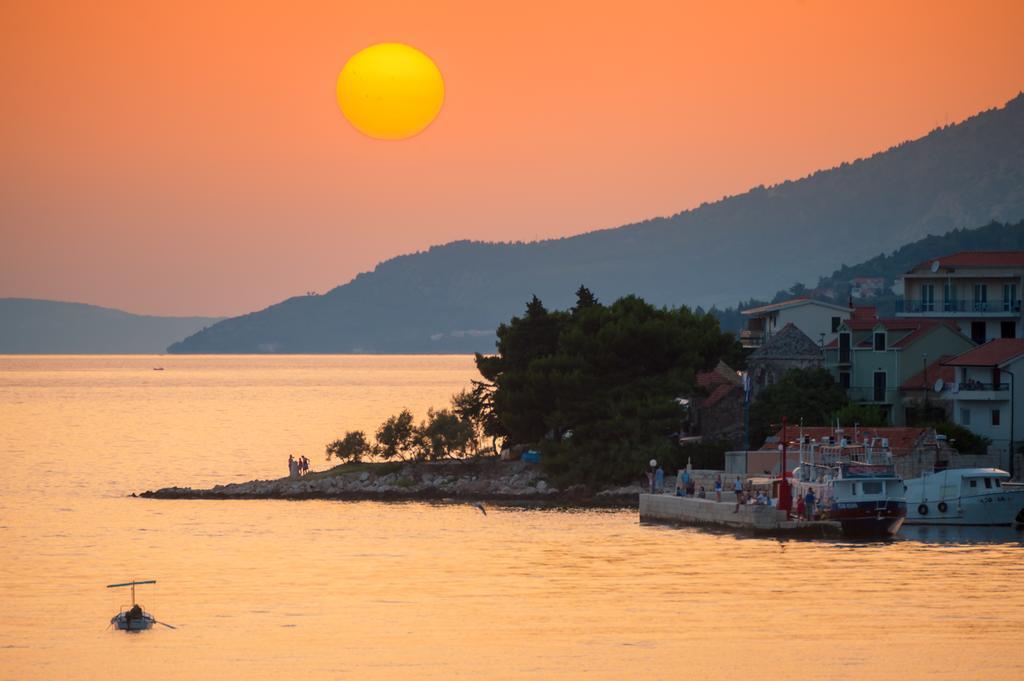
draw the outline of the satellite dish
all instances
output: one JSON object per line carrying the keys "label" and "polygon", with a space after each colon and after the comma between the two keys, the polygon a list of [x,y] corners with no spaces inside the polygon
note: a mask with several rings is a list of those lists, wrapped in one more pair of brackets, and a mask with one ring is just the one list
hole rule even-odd
{"label": "satellite dish", "polygon": [[940,267],[940,260],[936,260],[932,262],[931,267],[931,272],[933,273],[937,273]]}
{"label": "satellite dish", "polygon": [[939,394],[943,389],[945,385],[943,378],[938,378],[934,384],[934,391]]}

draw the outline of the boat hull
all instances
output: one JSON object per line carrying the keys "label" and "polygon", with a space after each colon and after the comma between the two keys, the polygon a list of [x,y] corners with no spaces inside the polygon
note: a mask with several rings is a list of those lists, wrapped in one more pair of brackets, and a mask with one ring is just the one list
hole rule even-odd
{"label": "boat hull", "polygon": [[884,502],[838,502],[829,519],[838,521],[841,525],[843,534],[850,537],[889,537],[898,533],[907,515],[906,502],[889,500]]}
{"label": "boat hull", "polygon": [[116,629],[124,631],[141,631],[150,629],[156,620],[148,613],[143,613],[142,617],[127,618],[125,613],[120,613],[111,618],[111,622]]}
{"label": "boat hull", "polygon": [[1007,526],[1019,521],[1021,513],[1024,512],[1024,494],[1016,492],[1011,493],[997,492],[991,494],[949,498],[919,503],[908,502],[907,524],[949,525],[998,526]]}

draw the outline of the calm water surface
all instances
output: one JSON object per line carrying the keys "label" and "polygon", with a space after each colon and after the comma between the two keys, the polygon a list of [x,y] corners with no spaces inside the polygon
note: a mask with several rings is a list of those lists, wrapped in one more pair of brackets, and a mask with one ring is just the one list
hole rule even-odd
{"label": "calm water surface", "polygon": [[[0,357],[0,623],[0,679],[66,679],[137,676],[153,679],[554,679],[1024,679],[1024,534],[1013,529],[962,531],[923,528],[886,543],[786,542],[639,525],[635,512],[478,511],[463,505],[253,501],[157,501],[126,497],[126,493],[172,484],[197,486],[283,475],[288,453],[302,452],[322,469],[324,443],[350,429],[371,429],[404,406],[420,417],[429,405],[441,406],[475,374],[469,357],[356,357]],[[179,627],[131,635],[103,630],[126,596],[102,587],[134,577],[160,580],[139,599],[160,618]]]}

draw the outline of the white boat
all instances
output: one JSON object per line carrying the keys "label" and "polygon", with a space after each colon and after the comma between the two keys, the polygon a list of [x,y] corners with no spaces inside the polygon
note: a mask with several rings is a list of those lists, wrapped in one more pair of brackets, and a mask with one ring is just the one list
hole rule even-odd
{"label": "white boat", "polygon": [[1022,520],[1021,515],[1024,511],[1024,487],[1005,485],[1011,477],[1008,472],[994,468],[963,468],[937,471],[907,481],[907,524],[958,525],[1009,525]]}
{"label": "white boat", "polygon": [[135,596],[135,586],[141,584],[156,584],[155,580],[134,581],[108,585],[107,588],[113,588],[131,586],[132,607],[126,608],[122,607],[119,613],[111,618],[110,622],[116,629],[126,631],[141,631],[150,629],[156,621],[153,615],[143,610],[142,606],[136,603]]}

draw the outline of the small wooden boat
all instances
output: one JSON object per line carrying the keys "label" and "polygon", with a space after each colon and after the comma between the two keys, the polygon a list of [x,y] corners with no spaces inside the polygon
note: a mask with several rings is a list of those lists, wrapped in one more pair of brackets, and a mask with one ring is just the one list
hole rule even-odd
{"label": "small wooden boat", "polygon": [[120,612],[111,618],[110,622],[116,629],[124,631],[141,631],[149,629],[157,622],[152,614],[145,611],[135,600],[135,586],[143,584],[156,584],[155,580],[134,581],[108,585],[106,588],[131,587],[131,594],[132,604],[130,608],[122,608]]}

